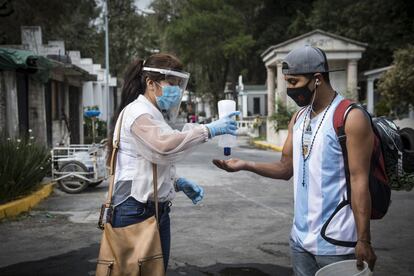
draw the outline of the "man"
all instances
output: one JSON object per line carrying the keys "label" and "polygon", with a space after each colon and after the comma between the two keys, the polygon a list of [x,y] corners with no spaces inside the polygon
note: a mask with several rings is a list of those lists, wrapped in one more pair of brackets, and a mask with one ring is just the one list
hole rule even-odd
{"label": "man", "polygon": [[[351,206],[347,204],[337,212],[333,213],[338,205],[346,199],[347,195],[346,181],[342,153],[333,125],[333,115],[336,108],[343,98],[332,88],[329,78],[329,69],[325,53],[321,49],[308,46],[292,50],[286,57],[282,65],[282,71],[287,84],[287,94],[302,108],[292,117],[288,129],[288,136],[283,147],[281,160],[274,163],[260,163],[236,159],[224,160],[212,160],[216,166],[229,172],[247,170],[266,177],[289,180],[293,175],[294,189],[294,217],[290,240],[291,246],[292,265],[295,275],[314,275],[316,271],[327,264],[356,257],[359,269],[363,266],[363,261],[368,262],[370,269],[373,269],[376,259],[371,243],[370,228],[371,201],[368,183],[370,161],[374,138],[369,119],[362,110],[355,108],[350,111],[346,121],[345,128],[351,188]],[[356,246],[343,245],[356,241]]]}

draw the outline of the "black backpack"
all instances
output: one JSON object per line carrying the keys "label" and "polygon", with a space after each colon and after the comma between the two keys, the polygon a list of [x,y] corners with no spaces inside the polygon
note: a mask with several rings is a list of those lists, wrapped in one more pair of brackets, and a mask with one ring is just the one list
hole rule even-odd
{"label": "black backpack", "polygon": [[321,232],[321,236],[330,243],[340,246],[349,247],[355,247],[357,242],[351,241],[340,241],[326,236],[326,231],[329,224],[338,212],[343,208],[351,203],[351,195],[350,174],[349,169],[346,143],[345,122],[350,110],[354,108],[360,108],[370,116],[371,123],[375,139],[371,159],[369,178],[369,189],[371,197],[371,219],[380,219],[387,213],[391,200],[391,187],[394,185],[399,185],[399,181],[403,173],[402,164],[402,142],[396,125],[390,120],[384,117],[372,118],[364,108],[348,99],[343,99],[335,110],[333,118],[333,123],[342,151],[344,162],[347,191],[347,198],[340,203],[322,227]]}

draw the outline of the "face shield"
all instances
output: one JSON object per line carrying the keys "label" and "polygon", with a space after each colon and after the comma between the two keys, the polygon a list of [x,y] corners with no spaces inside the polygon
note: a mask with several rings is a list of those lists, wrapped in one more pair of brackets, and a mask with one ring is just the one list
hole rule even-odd
{"label": "face shield", "polygon": [[[166,119],[174,123],[178,115],[182,99],[185,89],[186,89],[190,74],[186,72],[167,69],[147,67],[143,67],[143,71],[160,73],[160,74],[164,75],[164,79],[160,79],[166,82],[163,86],[166,85],[170,87],[163,87],[163,91],[162,100],[168,101],[168,104],[159,106]],[[174,93],[169,91],[177,91],[179,95],[165,95],[165,92]],[[168,106],[167,108],[163,108],[163,106]]]}

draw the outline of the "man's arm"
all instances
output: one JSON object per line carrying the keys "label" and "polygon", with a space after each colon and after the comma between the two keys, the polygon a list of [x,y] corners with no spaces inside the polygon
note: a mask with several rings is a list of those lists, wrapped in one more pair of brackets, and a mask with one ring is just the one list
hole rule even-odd
{"label": "man's arm", "polygon": [[350,177],[351,191],[351,204],[356,224],[358,240],[355,250],[357,261],[359,268],[364,260],[369,264],[371,271],[375,265],[376,257],[371,245],[370,226],[371,204],[371,199],[369,189],[369,176],[371,156],[374,142],[374,134],[370,122],[363,110],[357,109],[352,109],[349,114],[345,126],[345,131],[347,138],[346,144],[347,148]]}
{"label": "man's arm", "polygon": [[222,160],[213,160],[213,163],[218,167],[229,172],[234,172],[242,170],[245,170],[253,172],[262,176],[268,177],[276,179],[282,179],[289,180],[293,175],[293,165],[292,161],[293,157],[293,145],[292,141],[293,133],[294,118],[296,118],[296,113],[292,118],[289,124],[288,129],[288,135],[283,147],[281,160],[276,162],[255,162],[242,160],[238,159]]}

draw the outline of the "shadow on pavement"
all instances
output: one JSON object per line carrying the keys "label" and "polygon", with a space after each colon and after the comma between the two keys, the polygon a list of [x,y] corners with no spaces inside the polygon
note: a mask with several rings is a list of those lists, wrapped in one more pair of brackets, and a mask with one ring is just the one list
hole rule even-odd
{"label": "shadow on pavement", "polygon": [[[23,262],[0,268],[0,275],[5,276],[41,276],[48,275],[52,276],[63,275],[94,275],[96,264],[96,259],[99,249],[99,244],[93,244],[92,246],[73,251],[63,254],[35,261]],[[217,264],[206,267],[199,267],[188,265],[177,268],[173,270],[169,269],[167,275],[172,276],[184,275],[195,276],[259,276],[282,275],[292,275],[291,268],[268,264]],[[37,253],[33,252],[34,256]]]}
{"label": "shadow on pavement", "polygon": [[247,263],[245,264],[219,264],[221,263],[206,267],[199,267],[187,265],[187,266],[180,267],[174,270],[169,270],[167,274],[169,276],[177,276],[181,275],[196,276],[270,276],[277,275],[283,276],[288,275],[292,275],[292,268],[280,266],[268,264]]}

